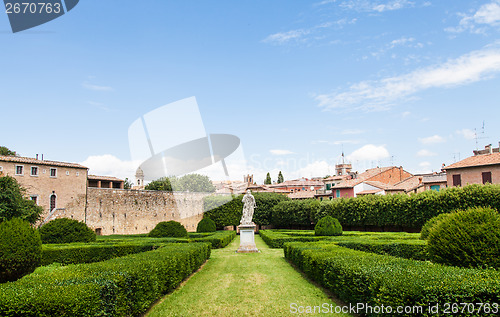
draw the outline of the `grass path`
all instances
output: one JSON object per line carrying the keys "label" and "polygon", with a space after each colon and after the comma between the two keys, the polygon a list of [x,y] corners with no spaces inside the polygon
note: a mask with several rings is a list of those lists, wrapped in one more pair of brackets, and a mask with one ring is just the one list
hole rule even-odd
{"label": "grass path", "polygon": [[278,316],[316,315],[309,313],[305,314],[291,313],[292,302],[306,310],[306,306],[335,305],[333,301],[319,288],[310,283],[285,260],[282,249],[272,249],[267,246],[260,237],[256,235],[256,244],[261,253],[242,254],[234,253],[239,245],[239,235],[226,248],[213,250],[210,259],[200,271],[192,276],[187,282],[172,293],[164,297],[146,316],[150,317],[159,316]]}

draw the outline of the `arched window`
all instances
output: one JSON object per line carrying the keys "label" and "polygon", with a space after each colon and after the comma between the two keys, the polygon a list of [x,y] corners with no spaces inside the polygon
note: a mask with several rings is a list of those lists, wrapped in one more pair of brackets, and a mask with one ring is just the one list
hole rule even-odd
{"label": "arched window", "polygon": [[50,197],[50,211],[51,211],[56,208],[56,195],[54,194],[53,193]]}

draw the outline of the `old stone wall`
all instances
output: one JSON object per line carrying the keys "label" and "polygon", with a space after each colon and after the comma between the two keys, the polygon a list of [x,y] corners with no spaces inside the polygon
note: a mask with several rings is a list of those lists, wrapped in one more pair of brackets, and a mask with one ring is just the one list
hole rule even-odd
{"label": "old stone wall", "polygon": [[[175,220],[183,224],[188,231],[196,231],[197,223],[203,218],[203,198],[210,194],[204,193],[177,192],[173,193],[158,191],[113,189],[105,188],[87,188],[86,224],[102,235],[119,234],[131,234],[148,233],[161,221]],[[74,205],[66,209],[63,214],[56,216],[71,218],[73,211],[81,208],[80,204],[85,204],[85,200],[77,200]]]}

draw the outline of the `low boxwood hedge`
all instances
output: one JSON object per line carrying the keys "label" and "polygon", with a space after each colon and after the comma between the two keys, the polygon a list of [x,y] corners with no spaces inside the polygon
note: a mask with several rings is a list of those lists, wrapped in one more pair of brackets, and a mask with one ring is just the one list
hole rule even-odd
{"label": "low boxwood hedge", "polygon": [[181,281],[202,265],[209,258],[211,249],[209,243],[191,243],[187,244],[170,244],[163,246],[157,250],[135,254],[96,263],[71,265],[58,267],[47,266],[38,269],[33,273],[15,282],[10,282],[0,285],[0,316],[136,316],[145,312],[153,302],[179,285]]}
{"label": "low boxwood hedge", "polygon": [[212,246],[213,249],[223,248],[229,244],[236,236],[236,231],[229,230],[227,231],[218,231],[214,233],[210,234],[208,234],[205,236],[193,238],[190,237],[190,241],[195,242],[210,242]]}
{"label": "low boxwood hedge", "polygon": [[[393,309],[392,313],[383,314],[389,316],[408,316],[412,315],[429,316],[436,316],[435,312],[428,310],[438,304],[441,314],[449,303],[482,303],[490,308],[500,303],[500,272],[492,269],[485,270],[450,267],[425,261],[418,261],[363,252],[342,247],[327,242],[307,243],[292,242],[284,244],[285,257],[295,264],[311,278],[315,280],[331,291],[343,301],[356,305],[360,303],[371,306],[389,306]],[[477,305],[475,310],[470,313],[466,310],[460,315],[469,316],[485,316],[490,314],[484,310],[478,310]],[[397,307],[422,307],[418,313],[396,312]],[[377,315],[366,311],[356,311],[360,314]]]}

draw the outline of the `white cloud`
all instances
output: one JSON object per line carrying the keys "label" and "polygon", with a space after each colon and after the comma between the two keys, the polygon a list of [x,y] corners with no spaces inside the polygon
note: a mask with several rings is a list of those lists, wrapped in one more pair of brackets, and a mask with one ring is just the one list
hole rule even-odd
{"label": "white cloud", "polygon": [[424,157],[436,156],[438,154],[425,149],[423,149],[417,152],[417,156]]}
{"label": "white cloud", "polygon": [[135,178],[136,169],[142,163],[139,161],[125,161],[118,158],[110,154],[105,154],[103,155],[89,156],[86,160],[80,163],[80,164],[89,168],[89,174],[97,175],[102,176],[112,176],[117,177],[123,179],[128,178],[133,181]]}
{"label": "white cloud", "polygon": [[273,34],[270,35],[263,40],[263,42],[273,43],[280,44],[284,44],[292,40],[301,38],[302,37],[310,33],[310,30],[299,29],[297,30],[293,30],[285,32],[281,32]]}
{"label": "white cloud", "polygon": [[433,165],[429,162],[425,161],[424,162],[420,162],[418,165],[419,167],[417,173],[428,173],[432,172],[431,166]]}
{"label": "white cloud", "polygon": [[401,9],[405,7],[409,7],[414,5],[414,3],[406,0],[396,0],[388,2],[385,4],[374,5],[373,10],[376,11],[381,12],[388,11],[389,11]]}
{"label": "white cloud", "polygon": [[[413,2],[405,0],[396,0],[388,1],[385,3],[381,3],[373,1],[363,0],[347,0],[339,4],[339,6],[348,9],[359,11],[377,12],[381,12],[397,10],[402,9],[408,7],[412,7],[416,4]],[[323,1],[324,4],[329,2]]]}
{"label": "white cloud", "polygon": [[346,129],[342,131],[341,134],[346,135],[360,134],[364,133],[364,130],[358,129]]}
{"label": "white cloud", "polygon": [[463,130],[458,130],[457,129],[456,134],[462,135],[465,139],[470,140],[475,139],[476,135],[476,132],[472,130],[468,129],[461,129]]}
{"label": "white cloud", "polygon": [[495,73],[500,72],[500,48],[485,48],[464,55],[458,58],[449,60],[446,63],[416,70],[408,74],[376,80],[364,81],[351,85],[347,91],[336,93],[316,95],[315,100],[319,102],[319,106],[327,110],[338,109],[345,109],[371,111],[387,110],[397,101],[415,94],[421,91],[431,88],[447,88],[470,83],[490,78]]}
{"label": "white cloud", "polygon": [[500,0],[495,0],[491,2],[483,5],[472,15],[460,14],[462,17],[457,27],[450,27],[445,29],[446,31],[458,33],[468,30],[473,33],[482,33],[486,30],[481,26],[496,26],[500,24]]}
{"label": "white cloud", "polygon": [[348,160],[353,161],[370,161],[383,159],[389,157],[390,155],[388,151],[385,147],[385,145],[377,146],[372,144],[368,144],[354,151],[349,155],[347,157]]}
{"label": "white cloud", "polygon": [[436,135],[432,136],[423,138],[419,138],[419,141],[423,144],[433,144],[446,142],[444,141],[446,140],[442,137],[438,135]]}
{"label": "white cloud", "polygon": [[85,82],[81,85],[85,88],[90,90],[99,91],[113,91],[113,88],[109,86],[103,86],[91,84],[87,82]]}
{"label": "white cloud", "polygon": [[269,151],[271,152],[270,153],[274,155],[287,155],[294,154],[294,152],[288,150],[274,149]]}
{"label": "white cloud", "polygon": [[289,179],[296,179],[302,177],[310,178],[313,177],[323,177],[327,175],[335,174],[335,166],[329,165],[326,161],[322,160],[321,161],[317,161],[310,163],[304,167],[290,173]]}

